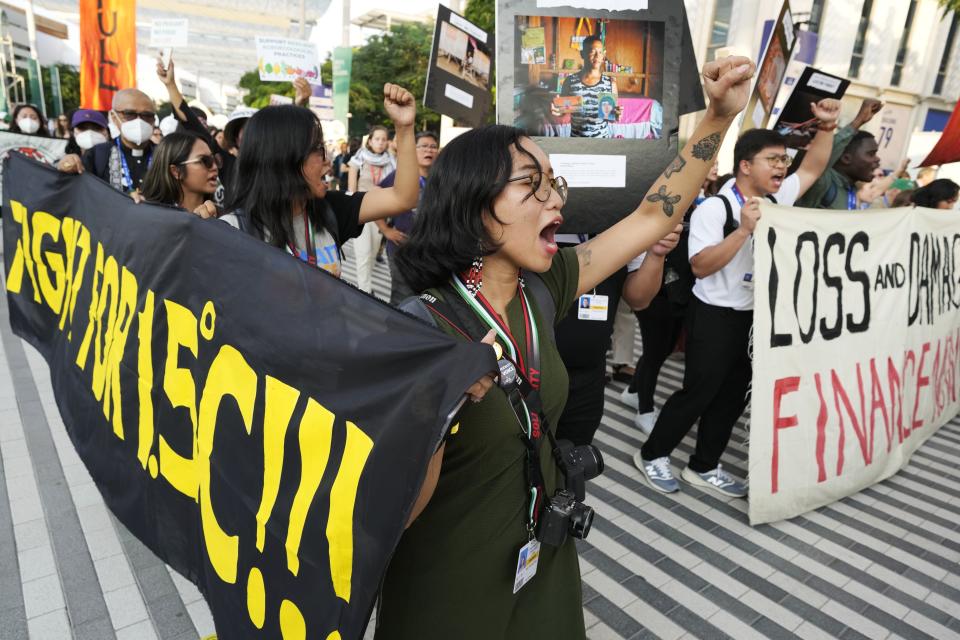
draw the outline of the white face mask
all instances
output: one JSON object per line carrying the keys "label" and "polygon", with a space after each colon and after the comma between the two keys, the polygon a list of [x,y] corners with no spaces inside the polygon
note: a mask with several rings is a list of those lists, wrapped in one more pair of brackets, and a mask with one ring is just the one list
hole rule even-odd
{"label": "white face mask", "polygon": [[120,136],[120,131],[113,121],[112,118],[108,123],[108,127],[110,138],[114,139]]}
{"label": "white face mask", "polygon": [[38,121],[28,117],[18,119],[17,123],[19,128],[24,134],[34,134],[39,130],[40,124]]}
{"label": "white face mask", "polygon": [[136,119],[122,123],[120,129],[121,136],[134,145],[139,145],[149,140],[153,132],[153,125],[144,121],[137,117]]}
{"label": "white face mask", "polygon": [[98,131],[91,130],[87,130],[76,133],[75,140],[80,149],[86,150],[102,143],[107,142],[107,137]]}

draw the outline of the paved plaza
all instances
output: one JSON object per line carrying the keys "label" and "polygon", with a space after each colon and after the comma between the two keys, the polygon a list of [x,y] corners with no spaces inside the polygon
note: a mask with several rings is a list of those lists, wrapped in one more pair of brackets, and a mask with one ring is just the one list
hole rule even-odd
{"label": "paved plaza", "polygon": [[[589,486],[587,503],[599,512],[587,542],[579,544],[587,634],[592,640],[655,638],[749,639],[756,638],[960,639],[960,420],[953,420],[918,450],[902,473],[854,496],[790,521],[750,528],[744,500],[723,500],[683,484],[680,494],[662,495],[645,486],[630,458],[644,437],[633,425],[633,410],[620,402],[621,383],[608,385],[605,416],[595,442],[606,458],[606,473]],[[47,365],[34,349],[11,334],[6,299],[2,296],[0,313],[0,637],[4,640],[112,639],[137,640],[161,639],[195,640],[215,633],[209,611],[197,589],[173,572],[111,516],[69,440],[54,403]],[[723,464],[734,474],[746,477],[746,429],[737,428]],[[660,404],[681,384],[683,358],[673,355],[661,374],[658,398]],[[374,277],[377,294],[388,296],[389,280],[380,264]],[[679,448],[674,464],[683,466],[694,445],[689,436]],[[348,260],[345,277],[352,277],[352,265]]]}

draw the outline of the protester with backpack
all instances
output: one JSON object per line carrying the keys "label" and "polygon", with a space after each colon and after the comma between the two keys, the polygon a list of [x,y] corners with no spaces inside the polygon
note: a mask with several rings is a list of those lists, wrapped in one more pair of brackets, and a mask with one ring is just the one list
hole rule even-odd
{"label": "protester with backpack", "polygon": [[669,457],[698,419],[697,449],[680,476],[689,483],[729,497],[745,497],[747,487],[722,470],[719,461],[736,422],[744,409],[752,371],[748,350],[753,314],[753,267],[752,234],[760,215],[757,199],[765,196],[782,205],[792,205],[818,178],[828,165],[840,102],[826,98],[812,107],[820,128],[797,172],[787,176],[790,161],[782,135],[767,129],[752,129],[741,136],[734,149],[735,179],[695,209],[691,219],[688,252],[696,282],[687,317],[686,357],[683,387],[666,402],[644,446],[634,454],[634,462],[652,488],[662,492],[674,492],[680,488],[671,471]]}

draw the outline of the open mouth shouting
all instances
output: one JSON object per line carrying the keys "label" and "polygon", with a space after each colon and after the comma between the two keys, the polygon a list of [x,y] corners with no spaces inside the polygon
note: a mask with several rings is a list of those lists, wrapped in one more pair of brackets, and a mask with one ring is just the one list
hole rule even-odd
{"label": "open mouth shouting", "polygon": [[549,222],[541,230],[539,236],[540,245],[546,254],[551,257],[559,250],[555,240],[556,231],[563,222],[563,217],[558,215]]}
{"label": "open mouth shouting", "polygon": [[781,188],[783,181],[785,177],[784,173],[775,173],[771,178],[771,182],[774,187],[773,192],[777,192]]}

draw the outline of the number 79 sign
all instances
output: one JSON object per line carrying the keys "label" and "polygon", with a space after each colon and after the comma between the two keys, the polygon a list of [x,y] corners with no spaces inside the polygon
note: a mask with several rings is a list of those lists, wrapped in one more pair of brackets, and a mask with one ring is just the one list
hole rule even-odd
{"label": "number 79 sign", "polygon": [[876,136],[878,145],[878,155],[881,161],[881,168],[889,170],[895,170],[906,153],[912,121],[913,108],[903,105],[887,104],[882,109],[865,128]]}

